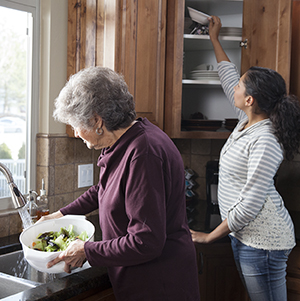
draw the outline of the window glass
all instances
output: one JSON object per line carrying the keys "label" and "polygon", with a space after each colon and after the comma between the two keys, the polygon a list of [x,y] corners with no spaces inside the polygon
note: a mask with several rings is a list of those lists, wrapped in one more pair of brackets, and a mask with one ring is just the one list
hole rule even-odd
{"label": "window glass", "polygon": [[[32,14],[28,12],[21,10],[0,6],[0,36],[1,40],[0,47],[0,162],[6,165],[12,173],[14,181],[22,193],[28,192],[28,180],[26,176],[28,159],[28,146],[31,142],[31,133],[28,119],[29,113],[32,103],[32,58]],[[9,187],[3,174],[0,172],[0,198],[6,197],[10,197]]]}

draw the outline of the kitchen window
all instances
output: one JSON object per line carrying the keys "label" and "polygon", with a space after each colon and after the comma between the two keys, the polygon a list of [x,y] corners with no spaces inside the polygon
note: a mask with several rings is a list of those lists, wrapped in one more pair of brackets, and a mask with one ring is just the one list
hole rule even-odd
{"label": "kitchen window", "polygon": [[[36,167],[36,136],[38,129],[38,102],[39,44],[39,15],[40,13],[39,0],[0,0],[0,35],[1,39],[0,48],[0,161],[7,166],[12,173],[15,182],[19,189],[23,193],[28,193],[28,189],[35,189]],[[0,210],[5,208],[1,208],[2,199],[10,199],[10,193],[4,175],[0,172]]]}

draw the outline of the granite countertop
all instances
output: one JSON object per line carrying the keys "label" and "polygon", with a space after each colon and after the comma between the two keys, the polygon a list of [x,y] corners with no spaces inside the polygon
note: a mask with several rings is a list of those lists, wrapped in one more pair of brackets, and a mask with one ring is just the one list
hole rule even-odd
{"label": "granite countertop", "polygon": [[[51,301],[58,300],[67,300],[82,293],[84,293],[95,289],[100,292],[105,290],[111,288],[111,284],[109,280],[106,268],[91,267],[69,275],[65,277],[54,280],[31,289],[26,290],[20,293],[1,299],[6,301],[27,300],[33,301],[36,300],[47,300]],[[4,238],[0,238],[0,255],[22,249],[22,248],[19,242],[19,235],[13,235]],[[300,212],[292,212],[290,213],[294,223],[297,243],[299,243],[300,239]],[[101,240],[101,231],[99,227],[99,222],[98,215],[87,217],[95,226],[96,231],[95,234],[95,241]]]}
{"label": "granite countertop", "polygon": [[[13,301],[20,300],[50,300],[48,301],[57,300],[66,300],[85,292],[96,289],[100,292],[105,290],[111,288],[111,284],[109,280],[106,268],[96,267],[91,267],[69,275],[40,285],[34,288],[26,290],[17,294],[7,297],[1,300]],[[19,242],[19,235],[14,235],[0,239],[0,255],[6,253],[7,253],[23,249],[22,248]],[[100,240],[101,238],[101,232],[99,226],[98,215],[87,217],[95,226],[96,230],[95,235],[95,241]]]}

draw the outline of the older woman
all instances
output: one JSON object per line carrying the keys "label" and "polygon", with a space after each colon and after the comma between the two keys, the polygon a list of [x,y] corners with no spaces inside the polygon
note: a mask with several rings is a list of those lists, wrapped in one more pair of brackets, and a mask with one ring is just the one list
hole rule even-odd
{"label": "older woman", "polygon": [[77,240],[65,251],[48,265],[49,267],[61,261],[65,261],[65,270],[69,273],[71,267],[81,266],[86,259],[93,266],[107,266],[116,299],[121,300],[153,300],[157,301],[176,300],[200,300],[199,294],[195,250],[186,220],[184,170],[181,155],[166,134],[146,119],[136,119],[133,97],[128,91],[127,86],[122,77],[108,68],[92,67],[83,70],[71,77],[56,100],[54,115],[55,119],[73,126],[76,137],[80,137],[90,149],[103,149],[97,163],[100,168],[99,183],[93,186],[81,196],[70,204],[44,219],[55,218],[68,214],[86,214],[99,208],[99,217],[103,240],[96,242],[85,242]]}

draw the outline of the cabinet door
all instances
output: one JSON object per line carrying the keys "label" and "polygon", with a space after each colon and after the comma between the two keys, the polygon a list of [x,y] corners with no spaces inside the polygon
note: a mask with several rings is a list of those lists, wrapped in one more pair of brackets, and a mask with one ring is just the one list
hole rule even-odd
{"label": "cabinet door", "polygon": [[181,133],[181,121],[182,99],[182,86],[183,52],[184,17],[185,7],[185,0],[179,0],[177,1],[168,1],[167,24],[168,24],[167,31],[167,42],[166,63],[165,106],[165,114],[164,131],[172,138],[181,138],[180,131]]}
{"label": "cabinet door", "polygon": [[292,39],[291,62],[292,60],[291,69],[291,76],[290,89],[290,93],[296,95],[297,95],[300,102],[300,87],[299,83],[300,75],[300,55],[299,57],[300,49],[300,17],[299,19],[300,13],[300,1],[296,0],[293,1],[292,18]]}
{"label": "cabinet door", "polygon": [[249,299],[246,291],[239,276],[234,260],[231,248],[230,243],[221,243],[217,242],[210,245],[205,245],[197,244],[196,247],[198,259],[199,284],[201,300],[204,301],[248,301]]}
{"label": "cabinet door", "polygon": [[287,288],[288,300],[293,301],[299,300],[300,292],[300,247],[298,243],[297,245],[292,251],[289,257],[287,264],[287,278],[286,276],[287,282]]}
{"label": "cabinet door", "polygon": [[116,41],[116,71],[123,74],[130,91],[134,97],[136,104],[136,110],[138,117],[146,117],[153,123],[163,129],[164,95],[165,63],[166,14],[166,0],[130,0],[132,1],[119,0],[119,24],[116,32],[117,36]]}
{"label": "cabinet door", "polygon": [[[68,35],[67,58],[67,78],[84,68],[92,66],[105,66],[113,69],[114,67],[115,38],[116,0],[68,0]],[[67,125],[67,133],[70,137],[74,137],[73,129]]]}
{"label": "cabinet door", "polygon": [[258,66],[270,68],[275,70],[281,74],[285,80],[288,88],[290,80],[291,50],[291,40],[292,28],[291,24],[292,16],[292,0],[280,0],[276,1],[272,0],[244,0],[243,9],[243,40],[248,39],[248,47],[242,49],[242,59],[241,70],[243,75],[251,66]]}

